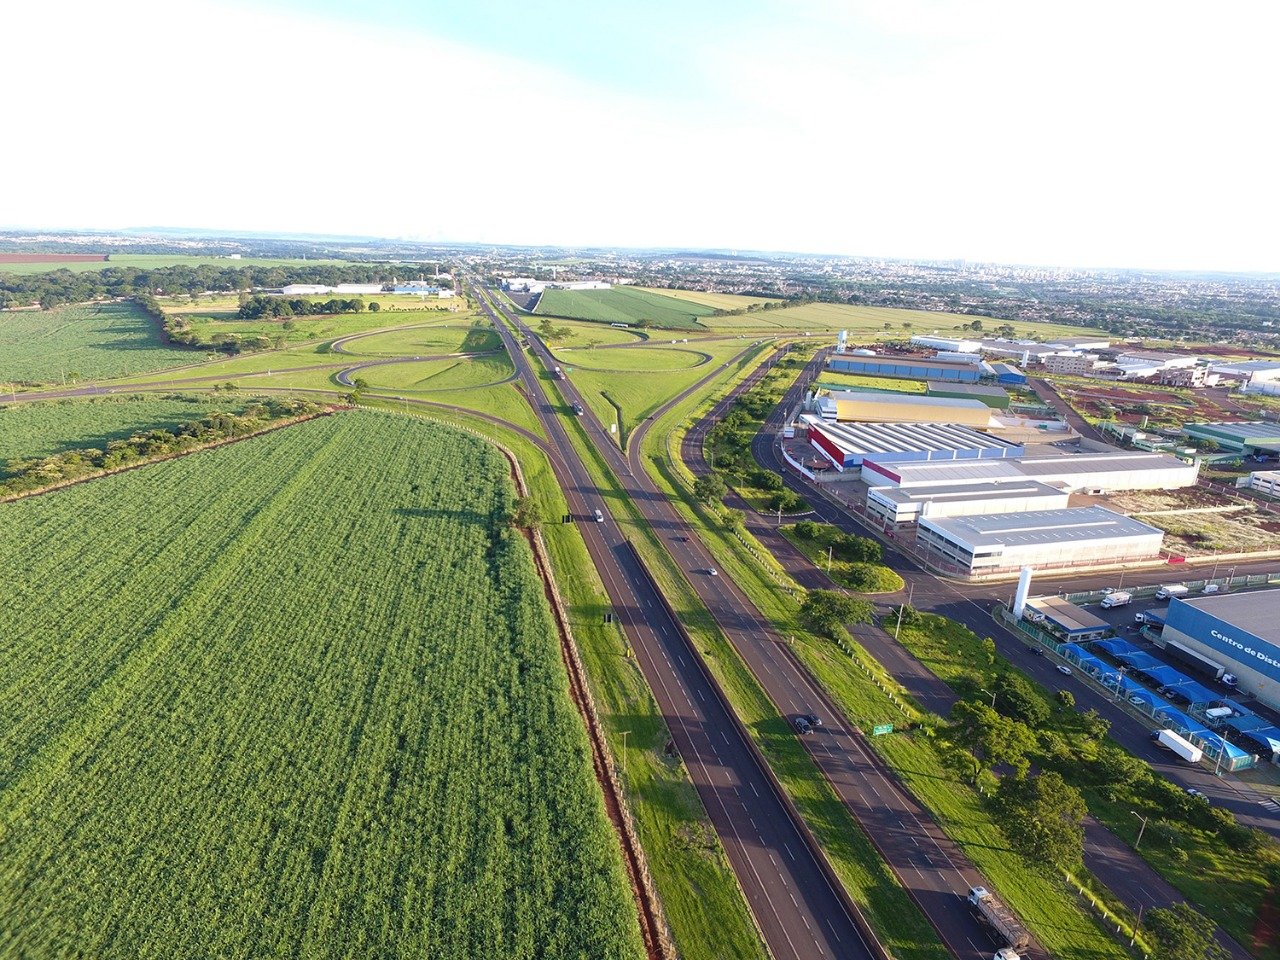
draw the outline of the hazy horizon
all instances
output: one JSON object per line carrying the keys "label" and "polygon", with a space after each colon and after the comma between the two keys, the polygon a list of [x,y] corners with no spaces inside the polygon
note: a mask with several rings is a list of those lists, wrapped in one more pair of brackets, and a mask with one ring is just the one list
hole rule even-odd
{"label": "hazy horizon", "polygon": [[595,9],[563,2],[535,10],[504,0],[462,6],[382,0],[356,5],[335,0],[198,0],[177,8],[151,0],[125,0],[111,7],[73,0],[55,7],[25,6],[12,11],[15,35],[56,37],[61,66],[50,70],[50,44],[15,45],[0,65],[0,82],[24,94],[9,99],[11,126],[39,139],[9,155],[10,181],[26,186],[1,213],[8,229],[126,230],[121,224],[200,223],[210,230],[276,234],[312,233],[496,245],[781,251],[900,260],[954,260],[1054,268],[1280,273],[1280,249],[1268,232],[1280,211],[1265,150],[1249,148],[1250,131],[1268,122],[1269,44],[1280,12],[1259,2],[1206,12],[1188,4],[1113,7],[1091,2],[1064,11],[1009,3],[744,2]]}

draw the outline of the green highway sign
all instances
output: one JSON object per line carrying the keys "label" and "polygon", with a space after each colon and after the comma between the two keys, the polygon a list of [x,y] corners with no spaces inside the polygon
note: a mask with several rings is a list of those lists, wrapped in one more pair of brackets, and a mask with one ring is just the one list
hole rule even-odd
{"label": "green highway sign", "polygon": [[894,728],[892,724],[875,725],[872,732],[873,736],[878,736],[892,733]]}

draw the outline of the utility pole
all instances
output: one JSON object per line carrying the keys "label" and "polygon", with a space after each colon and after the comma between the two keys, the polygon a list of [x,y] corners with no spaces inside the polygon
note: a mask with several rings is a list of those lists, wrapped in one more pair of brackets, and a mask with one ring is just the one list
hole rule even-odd
{"label": "utility pole", "polygon": [[990,691],[985,688],[978,688],[981,692],[989,694],[991,698],[991,706],[993,710],[995,710],[996,702],[996,694]]}
{"label": "utility pole", "polygon": [[1138,836],[1136,839],[1134,846],[1135,851],[1137,850],[1140,844],[1141,840],[1149,819],[1131,810],[1131,814],[1138,818],[1142,823]]}
{"label": "utility pole", "polygon": [[894,636],[895,641],[898,641],[905,606],[910,606],[913,594],[914,584],[912,584],[909,590],[909,596],[906,605],[900,603],[897,621]]}
{"label": "utility pole", "polygon": [[630,732],[629,730],[625,730],[620,732],[623,740],[622,755],[622,771],[624,778],[626,773],[626,760],[627,738]]}
{"label": "utility pole", "polygon": [[829,546],[828,549],[827,566],[826,568],[828,575],[830,572],[832,561],[832,556],[833,546]]}

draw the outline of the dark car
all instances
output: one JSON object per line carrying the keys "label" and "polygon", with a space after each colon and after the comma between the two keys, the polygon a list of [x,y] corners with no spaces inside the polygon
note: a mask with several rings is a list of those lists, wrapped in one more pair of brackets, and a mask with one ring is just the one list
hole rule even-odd
{"label": "dark car", "polygon": [[803,715],[803,719],[813,728],[819,728],[823,726],[823,721],[817,714],[813,713]]}
{"label": "dark car", "polygon": [[806,716],[800,716],[795,718],[794,722],[797,732],[802,735],[807,734],[811,731],[812,727]]}

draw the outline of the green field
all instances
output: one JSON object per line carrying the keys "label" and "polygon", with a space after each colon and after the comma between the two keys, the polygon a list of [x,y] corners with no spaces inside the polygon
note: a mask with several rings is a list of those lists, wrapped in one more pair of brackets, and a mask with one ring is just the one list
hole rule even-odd
{"label": "green field", "polygon": [[719,310],[729,311],[748,308],[753,305],[775,302],[769,298],[722,293],[672,289],[643,287],[638,289],[646,292],[674,298]]}
{"label": "green field", "polygon": [[610,344],[643,343],[647,338],[648,334],[637,329],[626,329],[610,327],[597,322],[585,321],[571,321],[549,318],[545,318],[552,321],[554,330],[566,334],[562,336],[543,336],[552,349],[587,347]]}
{"label": "green field", "polygon": [[512,495],[502,458],[478,440],[437,426],[374,413],[343,414],[0,508],[0,570],[7,592],[0,614],[0,950],[9,956],[125,958],[390,957],[641,957],[634,911],[530,552],[506,522]]}
{"label": "green field", "polygon": [[514,368],[506,353],[469,358],[449,359],[386,364],[357,371],[353,376],[363,379],[373,388],[411,393],[425,391],[452,390],[467,388],[485,387],[503,382],[512,376]]}
{"label": "green field", "polygon": [[838,389],[852,389],[856,388],[880,390],[904,393],[926,394],[927,386],[924,381],[901,378],[879,377],[848,373],[824,369],[817,377],[817,386],[828,386]]}
{"label": "green field", "polygon": [[48,311],[16,311],[0,314],[0,381],[59,383],[63,377],[94,380],[123,376],[179,365],[200,363],[208,356],[203,351],[166,346],[162,340],[158,325],[141,313],[133,303],[71,306]]}
{"label": "green field", "polygon": [[104,262],[57,263],[0,263],[0,274],[30,275],[64,269],[74,272],[98,271],[108,268],[132,267],[142,269],[151,269],[170,266],[193,266],[212,265],[227,269],[236,269],[246,267],[311,266],[346,263],[350,261],[332,260],[263,259],[252,258],[232,259],[228,257],[136,254],[130,255],[110,254],[111,260]]}
{"label": "green field", "polygon": [[455,323],[404,327],[359,338],[343,345],[345,351],[363,356],[388,356],[437,355],[498,350],[502,348],[501,340],[490,324],[471,325],[461,318],[455,318]]}
{"label": "green field", "polygon": [[627,286],[621,286],[605,290],[547,290],[541,295],[535,310],[537,315],[611,323],[615,322],[633,324],[644,322],[651,327],[682,329],[696,328],[698,319],[713,313],[715,309],[703,305]]}
{"label": "green field", "polygon": [[239,411],[249,402],[249,397],[177,396],[133,395],[0,406],[0,479],[6,475],[5,463],[15,459],[44,457],[86,447],[104,448],[108,442],[127,438],[138,432],[175,426],[196,420],[214,411]]}

